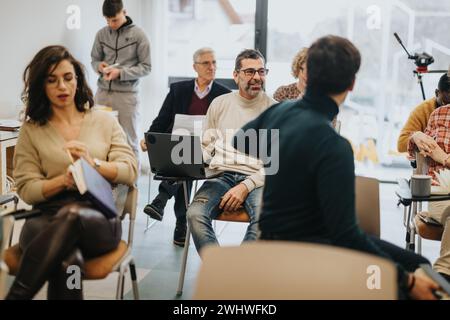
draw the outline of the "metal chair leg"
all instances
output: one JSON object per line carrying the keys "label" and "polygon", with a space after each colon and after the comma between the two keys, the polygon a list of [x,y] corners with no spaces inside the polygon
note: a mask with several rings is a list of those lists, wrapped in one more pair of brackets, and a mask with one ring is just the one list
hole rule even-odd
{"label": "metal chair leg", "polygon": [[[189,223],[187,221],[187,228],[183,253],[182,263],[180,272],[178,285],[177,292],[177,296],[181,296],[183,292],[184,282],[187,263],[188,254],[190,242],[190,235],[191,235]],[[183,181],[184,198],[185,200],[186,211],[188,210],[190,198],[188,194],[187,186],[187,182]],[[197,184],[195,184],[195,191],[197,187]]]}
{"label": "metal chair leg", "polygon": [[124,271],[121,267],[119,273],[118,278],[118,282],[116,292],[116,300],[121,300],[123,299],[123,295],[124,277]]}
{"label": "metal chair leg", "polygon": [[120,300],[124,300],[124,295],[125,279],[125,274],[121,277],[123,278],[122,281],[122,285],[120,295]]}
{"label": "metal chair leg", "polygon": [[410,220],[412,209],[412,205],[408,206],[406,218],[405,222],[406,232],[406,236],[405,240],[406,244],[406,250],[410,250],[411,236],[411,227]]}
{"label": "metal chair leg", "polygon": [[135,300],[140,300],[139,293],[138,285],[137,280],[137,276],[136,267],[134,261],[135,260],[131,260],[129,265],[133,291],[133,295]]}
{"label": "metal chair leg", "polygon": [[185,243],[185,246],[184,246],[182,262],[179,278],[178,286],[177,291],[177,296],[181,296],[183,292],[184,282],[187,264],[188,253],[189,249],[190,241],[190,234],[191,236],[190,229],[189,225],[188,223],[187,228]]}
{"label": "metal chair leg", "polygon": [[422,254],[422,239],[420,235],[418,233],[417,235],[417,249],[416,253],[420,255]]}

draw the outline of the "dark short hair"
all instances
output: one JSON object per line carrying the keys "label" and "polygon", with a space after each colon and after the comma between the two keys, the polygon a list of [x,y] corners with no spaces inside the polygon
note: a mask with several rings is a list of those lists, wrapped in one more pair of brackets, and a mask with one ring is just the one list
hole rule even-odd
{"label": "dark short hair", "polygon": [[438,85],[438,89],[441,91],[446,92],[450,92],[450,82],[449,78],[447,74],[443,74],[445,75],[442,75],[439,81]]}
{"label": "dark short hair", "polygon": [[242,66],[242,60],[247,59],[262,59],[264,64],[265,64],[265,59],[263,55],[258,50],[250,49],[246,49],[241,52],[240,52],[236,58],[235,63],[235,71],[239,71]]}
{"label": "dark short hair", "polygon": [[122,0],[105,0],[103,4],[102,11],[104,16],[108,18],[112,18],[122,11],[124,7],[123,4]]}
{"label": "dark short hair", "polygon": [[356,74],[359,70],[361,63],[361,56],[357,48],[347,39],[336,36],[330,35],[321,38],[314,42],[308,51],[307,67],[308,89],[318,91],[325,94],[338,94],[343,92],[350,88],[355,79]]}
{"label": "dark short hair", "polygon": [[26,105],[25,117],[27,121],[31,121],[40,125],[43,125],[47,123],[52,114],[52,110],[49,99],[46,94],[45,86],[49,73],[55,69],[61,61],[66,60],[73,65],[77,79],[77,87],[74,100],[78,111],[85,112],[87,102],[90,109],[94,104],[93,95],[87,83],[83,65],[73,57],[65,47],[61,46],[48,46],[39,51],[25,69],[23,76],[25,86],[22,95],[22,97]]}

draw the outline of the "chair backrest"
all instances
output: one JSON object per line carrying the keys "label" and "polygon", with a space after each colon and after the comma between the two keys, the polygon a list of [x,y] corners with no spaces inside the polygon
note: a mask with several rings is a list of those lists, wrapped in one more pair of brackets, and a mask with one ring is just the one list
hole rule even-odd
{"label": "chair backrest", "polygon": [[355,203],[356,213],[359,225],[366,233],[379,237],[380,237],[380,212],[379,189],[379,182],[377,179],[359,176],[357,176],[355,182]]}
{"label": "chair backrest", "polygon": [[259,241],[236,247],[220,247],[212,246],[205,248],[202,254],[203,262],[199,272],[193,299],[212,300],[256,300],[341,299],[345,300],[372,299],[397,299],[397,272],[394,264],[385,259],[364,253],[336,247],[297,242]]}

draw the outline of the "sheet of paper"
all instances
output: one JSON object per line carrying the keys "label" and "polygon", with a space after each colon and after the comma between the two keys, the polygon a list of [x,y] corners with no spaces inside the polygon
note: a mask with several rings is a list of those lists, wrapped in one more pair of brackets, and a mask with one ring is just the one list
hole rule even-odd
{"label": "sheet of paper", "polygon": [[171,134],[180,135],[189,135],[202,136],[203,125],[205,120],[206,116],[202,115],[192,115],[176,114],[173,129]]}

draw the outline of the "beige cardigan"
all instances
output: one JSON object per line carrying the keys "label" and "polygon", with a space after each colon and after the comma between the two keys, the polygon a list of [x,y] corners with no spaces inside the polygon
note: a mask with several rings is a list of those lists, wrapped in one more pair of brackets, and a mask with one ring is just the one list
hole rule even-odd
{"label": "beige cardigan", "polygon": [[[56,129],[49,123],[42,126],[27,122],[21,128],[17,144],[15,150],[13,174],[20,198],[31,205],[46,201],[42,191],[44,182],[65,173],[71,162],[69,157],[63,147],[66,142]],[[88,110],[82,122],[79,136],[77,140],[86,144],[90,154],[93,158],[116,163],[118,168],[118,174],[114,182],[130,185],[134,183],[137,177],[137,163],[134,155],[130,147],[127,143],[125,134],[116,119],[104,112]]]}

